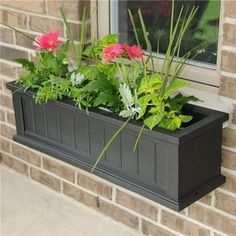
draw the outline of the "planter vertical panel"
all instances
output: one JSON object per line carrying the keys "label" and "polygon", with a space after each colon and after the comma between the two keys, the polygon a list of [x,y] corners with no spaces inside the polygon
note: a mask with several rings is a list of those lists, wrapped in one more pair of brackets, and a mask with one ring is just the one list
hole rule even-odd
{"label": "planter vertical panel", "polygon": [[[156,148],[155,146],[156,154],[155,160],[156,162],[155,168],[156,170],[156,176],[155,181],[159,183],[165,188],[166,188],[167,180],[168,173],[167,172],[168,160],[171,161],[173,160],[169,160],[168,157],[167,152],[167,148],[165,144],[161,143],[156,143]],[[170,159],[172,158],[170,157],[169,157]]]}
{"label": "planter vertical panel", "polygon": [[[121,138],[119,134],[110,146],[108,150],[106,151],[105,158],[106,162],[110,164],[120,168],[122,165],[121,157],[122,155]],[[105,143],[107,143],[114,134],[118,128],[119,127],[110,124],[106,124],[104,125],[105,137]]]}
{"label": "planter vertical panel", "polygon": [[89,155],[90,158],[94,160],[96,160],[98,156],[101,152],[104,147],[105,144],[104,135],[105,137],[103,124],[101,121],[97,121],[93,119],[89,119],[89,129],[90,145],[91,155]]}
{"label": "planter vertical panel", "polygon": [[56,106],[51,102],[50,102],[46,104],[46,109],[47,125],[48,135],[49,139],[50,139],[56,142],[61,142],[61,134],[60,130],[59,115],[59,110],[57,106]]}
{"label": "planter vertical panel", "polygon": [[73,112],[69,111],[68,109],[60,108],[59,110],[59,114],[61,138],[61,143],[66,146],[73,148],[75,147],[74,129],[74,123]]}
{"label": "planter vertical panel", "polygon": [[123,167],[125,171],[126,170],[136,175],[138,175],[138,158],[137,151],[138,149],[135,150],[135,153],[133,150],[134,146],[137,136],[135,135],[131,132],[127,130],[124,130],[121,135],[121,139],[122,155],[122,169]]}
{"label": "planter vertical panel", "polygon": [[34,132],[35,131],[34,122],[33,105],[32,100],[29,99],[25,97],[21,97],[22,107],[23,114],[24,120],[24,127],[25,131],[32,132]]}
{"label": "planter vertical panel", "polygon": [[40,136],[45,137],[47,137],[47,132],[46,117],[45,108],[45,104],[41,105],[35,104],[33,104],[33,113],[34,121],[35,133]]}
{"label": "planter vertical panel", "polygon": [[138,149],[138,153],[139,161],[138,159],[139,167],[139,171],[138,169],[139,176],[140,176],[152,182],[155,181],[156,174],[155,164],[156,152],[155,147],[155,143],[149,140],[147,140],[142,137],[140,140],[139,146]]}
{"label": "planter vertical panel", "polygon": [[77,114],[74,118],[74,123],[75,141],[75,146],[76,150],[78,150],[88,155],[90,154],[90,148],[89,141],[90,143],[89,136],[89,126],[88,121],[83,115],[79,116]]}

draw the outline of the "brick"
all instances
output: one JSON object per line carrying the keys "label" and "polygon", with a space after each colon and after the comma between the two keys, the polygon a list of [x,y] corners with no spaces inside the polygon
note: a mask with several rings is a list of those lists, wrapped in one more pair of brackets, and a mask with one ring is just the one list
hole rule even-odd
{"label": "brick", "polygon": [[192,236],[199,236],[199,235],[203,236],[207,236],[209,235],[209,231],[203,228],[198,225],[184,219],[168,212],[164,211],[162,211],[161,222],[164,225],[168,227],[185,235]]}
{"label": "brick", "polygon": [[60,34],[59,36],[62,37],[64,36],[64,33],[63,22],[60,20],[51,19],[43,17],[35,16],[30,16],[30,29],[37,32],[46,32],[58,30]]}
{"label": "brick", "polygon": [[64,164],[54,160],[49,159],[44,157],[43,160],[43,167],[47,170],[69,181],[74,182],[75,182],[75,170]]}
{"label": "brick", "polygon": [[199,201],[208,205],[211,205],[211,201],[212,197],[211,193],[210,193],[206,195],[199,200]]}
{"label": "brick", "polygon": [[188,210],[189,217],[190,217],[200,222],[224,233],[228,235],[233,236],[235,235],[236,223],[236,221],[230,218],[220,214],[210,209],[205,208],[196,204],[194,204],[190,206]]}
{"label": "brick", "polygon": [[224,2],[224,16],[235,18],[236,18],[236,1],[234,0],[227,0],[225,1]]}
{"label": "brick", "polygon": [[57,17],[61,17],[60,12],[60,7],[62,7],[65,14],[68,20],[71,20],[78,21],[82,19],[83,8],[86,6],[87,10],[87,20],[90,16],[90,2],[89,0],[81,1],[83,0],[78,1],[70,0],[63,1],[57,0],[48,0],[48,5],[49,15]]}
{"label": "brick", "polygon": [[236,124],[236,104],[234,104],[233,107],[233,114],[232,123]]}
{"label": "brick", "polygon": [[10,144],[11,144],[9,140],[7,140],[0,138],[0,142],[1,146],[0,144],[0,150],[6,152],[10,153]]}
{"label": "brick", "polygon": [[0,13],[0,23],[3,23],[9,25],[13,27],[24,29],[27,29],[27,18],[26,14],[15,12],[13,11],[3,10],[1,8]]}
{"label": "brick", "polygon": [[135,229],[138,229],[138,217],[137,217],[130,213],[116,206],[111,203],[104,201],[101,199],[99,199],[99,206],[98,211],[114,219]]}
{"label": "brick", "polygon": [[231,192],[236,193],[236,176],[228,173],[227,172],[223,172],[223,175],[227,176],[226,177],[226,182],[220,187],[226,190]]}
{"label": "brick", "polygon": [[157,218],[158,210],[152,205],[145,201],[132,196],[129,194],[119,190],[117,190],[115,199],[117,203],[138,213],[142,215],[155,221],[157,220]]}
{"label": "brick", "polygon": [[223,149],[222,152],[222,166],[224,166],[226,168],[236,171],[236,153],[234,152],[233,152],[226,150]]}
{"label": "brick", "polygon": [[81,174],[83,173],[78,173],[78,176],[77,181],[78,185],[84,188],[94,192],[106,198],[111,199],[112,197],[112,187],[107,184],[100,181],[95,178],[97,177],[91,177],[87,175]]}
{"label": "brick", "polygon": [[3,124],[0,124],[0,134],[5,137],[8,138],[12,139],[12,138],[16,133],[16,129],[7,125]]}
{"label": "brick", "polygon": [[229,51],[222,51],[221,56],[221,69],[228,72],[235,73],[236,73],[236,68],[235,64],[236,58],[236,53]]}
{"label": "brick", "polygon": [[37,169],[31,167],[30,170],[31,178],[34,180],[39,182],[44,185],[57,191],[60,191],[60,180],[44,172]]}
{"label": "brick", "polygon": [[13,158],[8,155],[4,154],[2,154],[2,164],[5,165],[10,168],[22,174],[27,176],[28,174],[28,166],[24,163]]}
{"label": "brick", "polygon": [[0,28],[0,41],[3,42],[9,43],[13,43],[13,31],[7,28]]}
{"label": "brick", "polygon": [[4,75],[13,79],[15,79],[15,73],[11,65],[8,64],[3,62],[0,62],[0,71],[1,75]]}
{"label": "brick", "polygon": [[223,45],[236,46],[236,25],[226,23],[223,25],[224,35]]}
{"label": "brick", "polygon": [[31,164],[36,166],[40,166],[41,162],[41,158],[39,154],[28,149],[23,146],[19,145],[16,143],[12,143],[12,154],[17,157],[25,161],[30,163]]}
{"label": "brick", "polygon": [[13,109],[13,106],[12,97],[7,95],[1,94],[0,97],[0,102],[1,106],[11,109]]}
{"label": "brick", "polygon": [[220,83],[219,93],[220,95],[235,99],[236,99],[236,82],[235,78],[225,77],[227,76],[221,76]]}
{"label": "brick", "polygon": [[223,145],[224,145],[236,148],[236,130],[234,130],[230,128],[225,128],[223,131]]}
{"label": "brick", "polygon": [[27,33],[26,34],[26,35],[31,38],[28,38],[26,37],[21,34],[16,32],[16,43],[17,45],[31,49],[35,49],[35,46],[33,44],[33,40],[35,37],[35,35]]}
{"label": "brick", "polygon": [[28,59],[28,53],[26,51],[20,50],[14,48],[3,46],[1,44],[0,48],[1,52],[1,58],[7,60],[11,61],[15,61],[15,59],[20,58],[24,58]]}
{"label": "brick", "polygon": [[8,111],[7,112],[7,122],[12,125],[15,126],[15,117],[14,112]]}
{"label": "brick", "polygon": [[8,1],[4,0],[6,1],[1,1],[1,5],[10,7],[27,11],[37,13],[42,13],[42,14],[46,13],[45,0],[36,0],[32,1],[26,0],[27,1],[22,0],[18,0],[12,1],[13,0]]}
{"label": "brick", "polygon": [[0,111],[0,121],[5,122],[6,120],[6,111],[2,109]]}
{"label": "brick", "polygon": [[219,209],[225,211],[223,212],[228,212],[228,213],[236,216],[236,198],[221,192],[217,191],[216,190],[215,197],[215,207]]}
{"label": "brick", "polygon": [[152,223],[150,223],[150,222],[143,219],[142,220],[142,231],[145,235],[156,236],[173,236],[175,235],[171,233],[157,225],[155,225]]}
{"label": "brick", "polygon": [[70,184],[63,182],[63,193],[68,196],[74,199],[75,200],[80,202],[90,207],[97,208],[98,204],[98,197],[84,191]]}

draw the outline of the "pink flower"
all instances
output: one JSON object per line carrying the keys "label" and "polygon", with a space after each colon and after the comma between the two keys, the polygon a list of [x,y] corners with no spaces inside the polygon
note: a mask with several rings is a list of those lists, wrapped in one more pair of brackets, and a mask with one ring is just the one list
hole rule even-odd
{"label": "pink flower", "polygon": [[123,45],[121,44],[114,44],[112,45],[107,47],[103,49],[103,54],[102,52],[104,59],[105,57],[106,61],[111,61],[116,58],[120,56],[123,52]]}
{"label": "pink flower", "polygon": [[141,58],[144,54],[140,48],[136,45],[131,46],[125,45],[124,47],[127,54],[130,58],[131,59],[137,59]]}
{"label": "pink flower", "polygon": [[35,41],[33,43],[37,48],[35,49],[40,50],[47,50],[52,51],[56,49],[57,49],[58,45],[62,44],[63,42],[58,39],[59,35],[59,32],[57,31],[51,31],[53,32],[46,33],[42,35],[38,36],[35,37]]}

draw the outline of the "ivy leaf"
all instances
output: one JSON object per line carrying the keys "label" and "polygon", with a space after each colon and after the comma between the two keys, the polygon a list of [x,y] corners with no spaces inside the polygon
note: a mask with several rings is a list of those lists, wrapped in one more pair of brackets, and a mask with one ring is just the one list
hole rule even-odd
{"label": "ivy leaf", "polygon": [[174,82],[165,89],[163,97],[166,99],[171,96],[171,94],[177,90],[188,85],[188,83],[187,82],[182,80],[176,79]]}
{"label": "ivy leaf", "polygon": [[159,124],[163,118],[165,114],[155,114],[157,115],[152,115],[147,118],[144,120],[144,124],[150,129],[152,130],[155,126]]}
{"label": "ivy leaf", "polygon": [[33,62],[26,59],[20,58],[15,60],[15,61],[22,65],[22,67],[28,71],[32,72],[32,73],[34,72],[36,68]]}
{"label": "ivy leaf", "polygon": [[127,85],[125,84],[120,84],[120,86],[119,91],[122,98],[123,99],[121,99],[126,109],[130,108],[134,105],[133,101],[133,97],[131,91]]}
{"label": "ivy leaf", "polygon": [[144,115],[146,112],[147,107],[149,102],[152,100],[155,95],[156,94],[147,94],[149,95],[142,96],[142,97],[138,99],[138,103],[141,108],[139,115],[137,118],[138,119],[139,119],[144,116]]}
{"label": "ivy leaf", "polygon": [[160,89],[162,84],[162,80],[161,76],[157,75],[152,75],[154,76],[146,76],[142,79],[138,92],[138,94],[145,93],[153,93],[153,92],[158,90]]}
{"label": "ivy leaf", "polygon": [[180,92],[179,94],[174,97],[175,98],[168,99],[167,104],[169,104],[169,109],[172,110],[181,111],[182,107],[187,103],[190,101],[199,101],[199,99],[194,96],[183,96]]}
{"label": "ivy leaf", "polygon": [[179,115],[180,120],[185,123],[186,123],[192,120],[193,117],[189,115]]}

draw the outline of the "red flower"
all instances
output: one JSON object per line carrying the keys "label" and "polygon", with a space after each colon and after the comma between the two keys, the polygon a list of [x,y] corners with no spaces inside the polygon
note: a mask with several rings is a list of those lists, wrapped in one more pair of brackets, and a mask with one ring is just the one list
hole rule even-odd
{"label": "red flower", "polygon": [[37,48],[35,49],[40,50],[47,50],[52,51],[56,49],[57,49],[58,45],[62,44],[63,42],[58,39],[59,35],[59,33],[58,31],[54,31],[52,32],[46,33],[42,35],[38,36],[35,37],[35,41],[33,43]]}
{"label": "red flower", "polygon": [[141,58],[144,54],[140,48],[136,45],[131,46],[125,45],[124,47],[127,54],[130,58],[131,59],[137,59]]}
{"label": "red flower", "polygon": [[103,54],[102,52],[104,59],[105,57],[106,61],[111,61],[116,58],[120,56],[123,52],[123,45],[121,44],[114,44],[111,46],[109,46],[103,49]]}

